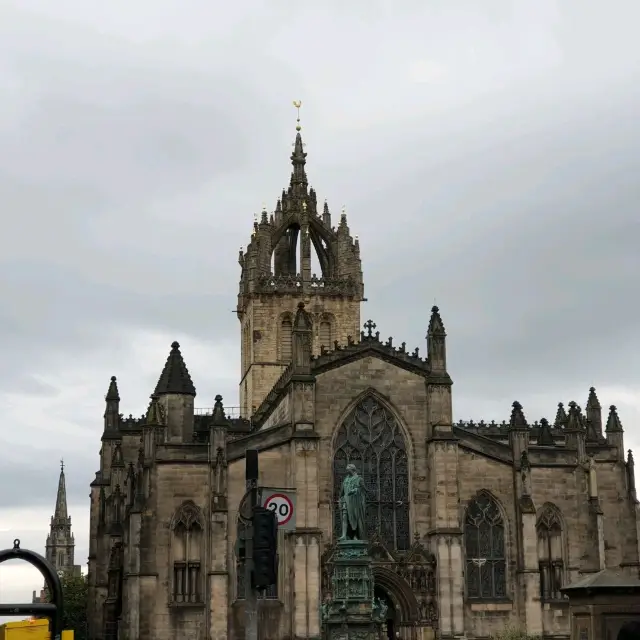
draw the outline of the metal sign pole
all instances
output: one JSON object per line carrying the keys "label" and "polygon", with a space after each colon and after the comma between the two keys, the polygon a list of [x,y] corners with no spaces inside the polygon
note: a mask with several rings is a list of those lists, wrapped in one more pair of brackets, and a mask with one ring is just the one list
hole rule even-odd
{"label": "metal sign pole", "polygon": [[245,640],[258,640],[257,594],[252,585],[253,563],[253,512],[258,500],[258,451],[252,449],[246,451],[246,487],[249,492],[249,503],[251,518],[246,528],[245,574]]}

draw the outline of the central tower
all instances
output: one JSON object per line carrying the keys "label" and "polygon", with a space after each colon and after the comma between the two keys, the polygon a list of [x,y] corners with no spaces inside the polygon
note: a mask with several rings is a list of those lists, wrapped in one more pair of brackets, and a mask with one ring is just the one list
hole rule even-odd
{"label": "central tower", "polygon": [[[315,189],[309,187],[305,168],[306,158],[298,118],[294,148],[291,158],[293,168],[288,189],[283,191],[271,216],[263,209],[260,220],[256,222],[246,251],[240,251],[239,260],[241,271],[237,311],[241,326],[241,367],[240,400],[242,416],[248,418],[255,412],[291,361],[293,320],[298,303],[303,302],[313,321],[312,352],[317,356],[323,349],[332,350],[335,342],[346,345],[349,337],[356,339],[360,330],[360,306],[364,293],[359,244],[350,234],[346,214],[342,212],[337,229],[333,225],[327,202],[319,212]],[[318,262],[320,273],[312,273],[312,246]]]}

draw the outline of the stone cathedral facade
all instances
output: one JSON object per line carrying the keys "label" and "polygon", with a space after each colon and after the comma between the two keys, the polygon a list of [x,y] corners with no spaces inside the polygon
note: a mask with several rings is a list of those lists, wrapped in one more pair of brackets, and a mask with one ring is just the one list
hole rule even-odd
{"label": "stone cathedral facade", "polygon": [[[486,638],[510,622],[547,638],[569,638],[568,606],[560,587],[607,568],[638,574],[640,522],[632,456],[625,456],[622,425],[614,406],[604,412],[593,388],[583,409],[574,402],[560,404],[553,419],[532,422],[518,401],[505,413],[505,422],[454,422],[452,375],[447,366],[447,334],[438,308],[425,320],[426,352],[408,349],[402,340],[383,339],[372,321],[361,323],[360,310],[364,295],[359,243],[352,235],[344,213],[336,221],[307,183],[305,149],[298,129],[293,152],[291,178],[272,215],[263,212],[239,261],[241,274],[237,310],[240,326],[239,415],[226,411],[219,395],[212,410],[196,409],[196,390],[177,342],[173,344],[145,415],[124,417],[115,376],[107,389],[99,469],[91,486],[89,581],[92,640],[238,640],[243,637],[244,574],[234,555],[239,507],[245,493],[245,450],[260,450],[260,485],[297,490],[297,530],[280,534],[279,581],[259,600],[261,640],[316,640],[322,637],[320,605],[331,594],[330,571],[338,524],[337,491],[348,463],[355,464],[367,487],[367,523],[377,596],[389,605],[383,636],[409,640]],[[321,267],[312,273],[312,251]]]}

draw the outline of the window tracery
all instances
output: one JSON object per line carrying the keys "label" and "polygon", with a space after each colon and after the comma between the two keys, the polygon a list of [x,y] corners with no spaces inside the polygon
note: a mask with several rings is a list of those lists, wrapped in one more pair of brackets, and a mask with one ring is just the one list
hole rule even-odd
{"label": "window tracery", "polygon": [[483,492],[473,499],[469,504],[466,511],[464,532],[466,559],[466,578],[467,598],[472,599],[498,599],[506,597],[506,573],[505,528],[501,511],[493,498]]}
{"label": "window tracery", "polygon": [[562,521],[560,513],[554,505],[545,504],[539,515],[536,527],[538,543],[538,555],[539,561],[541,598],[545,600],[555,600],[564,599],[560,588],[563,586],[564,566],[563,556]]}
{"label": "window tracery", "polygon": [[201,510],[194,504],[188,501],[180,507],[174,516],[172,523],[172,544],[173,564],[172,599],[174,603],[202,603],[201,566],[202,541],[204,529],[204,521]]}
{"label": "window tracery", "polygon": [[339,428],[336,437],[333,465],[334,483],[334,538],[339,538],[341,529],[341,516],[339,502],[340,488],[345,475],[347,464],[354,463],[357,471],[363,478],[366,491],[366,522],[369,539],[375,533],[388,549],[402,551],[410,548],[408,460],[405,439],[392,413],[370,394],[358,404]]}

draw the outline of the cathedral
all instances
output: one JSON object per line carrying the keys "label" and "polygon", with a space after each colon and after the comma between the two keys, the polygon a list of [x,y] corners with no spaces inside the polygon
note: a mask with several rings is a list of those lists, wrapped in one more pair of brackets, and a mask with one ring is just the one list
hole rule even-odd
{"label": "cathedral", "polygon": [[632,454],[625,455],[622,424],[614,405],[604,411],[594,389],[586,390],[584,410],[574,401],[559,405],[549,420],[529,421],[524,407],[515,400],[501,422],[453,421],[452,371],[448,371],[445,323],[437,306],[425,320],[426,348],[409,349],[401,339],[382,338],[373,321],[360,322],[364,289],[359,240],[352,235],[345,212],[335,219],[327,203],[321,204],[307,179],[305,150],[298,125],[291,161],[292,174],[271,215],[263,211],[239,260],[240,275],[237,311],[240,327],[239,411],[226,410],[218,394],[211,409],[197,408],[195,387],[179,344],[173,342],[144,416],[123,416],[117,378],[112,376],[106,396],[99,468],[91,485],[89,580],[89,625],[92,640],[239,640],[244,638],[244,572],[235,552],[241,502],[245,493],[245,450],[259,450],[260,485],[296,491],[296,529],[279,532],[278,584],[261,595],[258,603],[260,640],[319,640],[324,637],[321,605],[331,594],[330,568],[340,525],[338,494],[348,464],[354,464],[366,487],[366,527],[377,598],[388,606],[381,637],[410,640],[487,638],[511,624],[548,639],[569,639],[569,606],[562,587],[608,569],[637,575],[640,564],[640,522]]}

